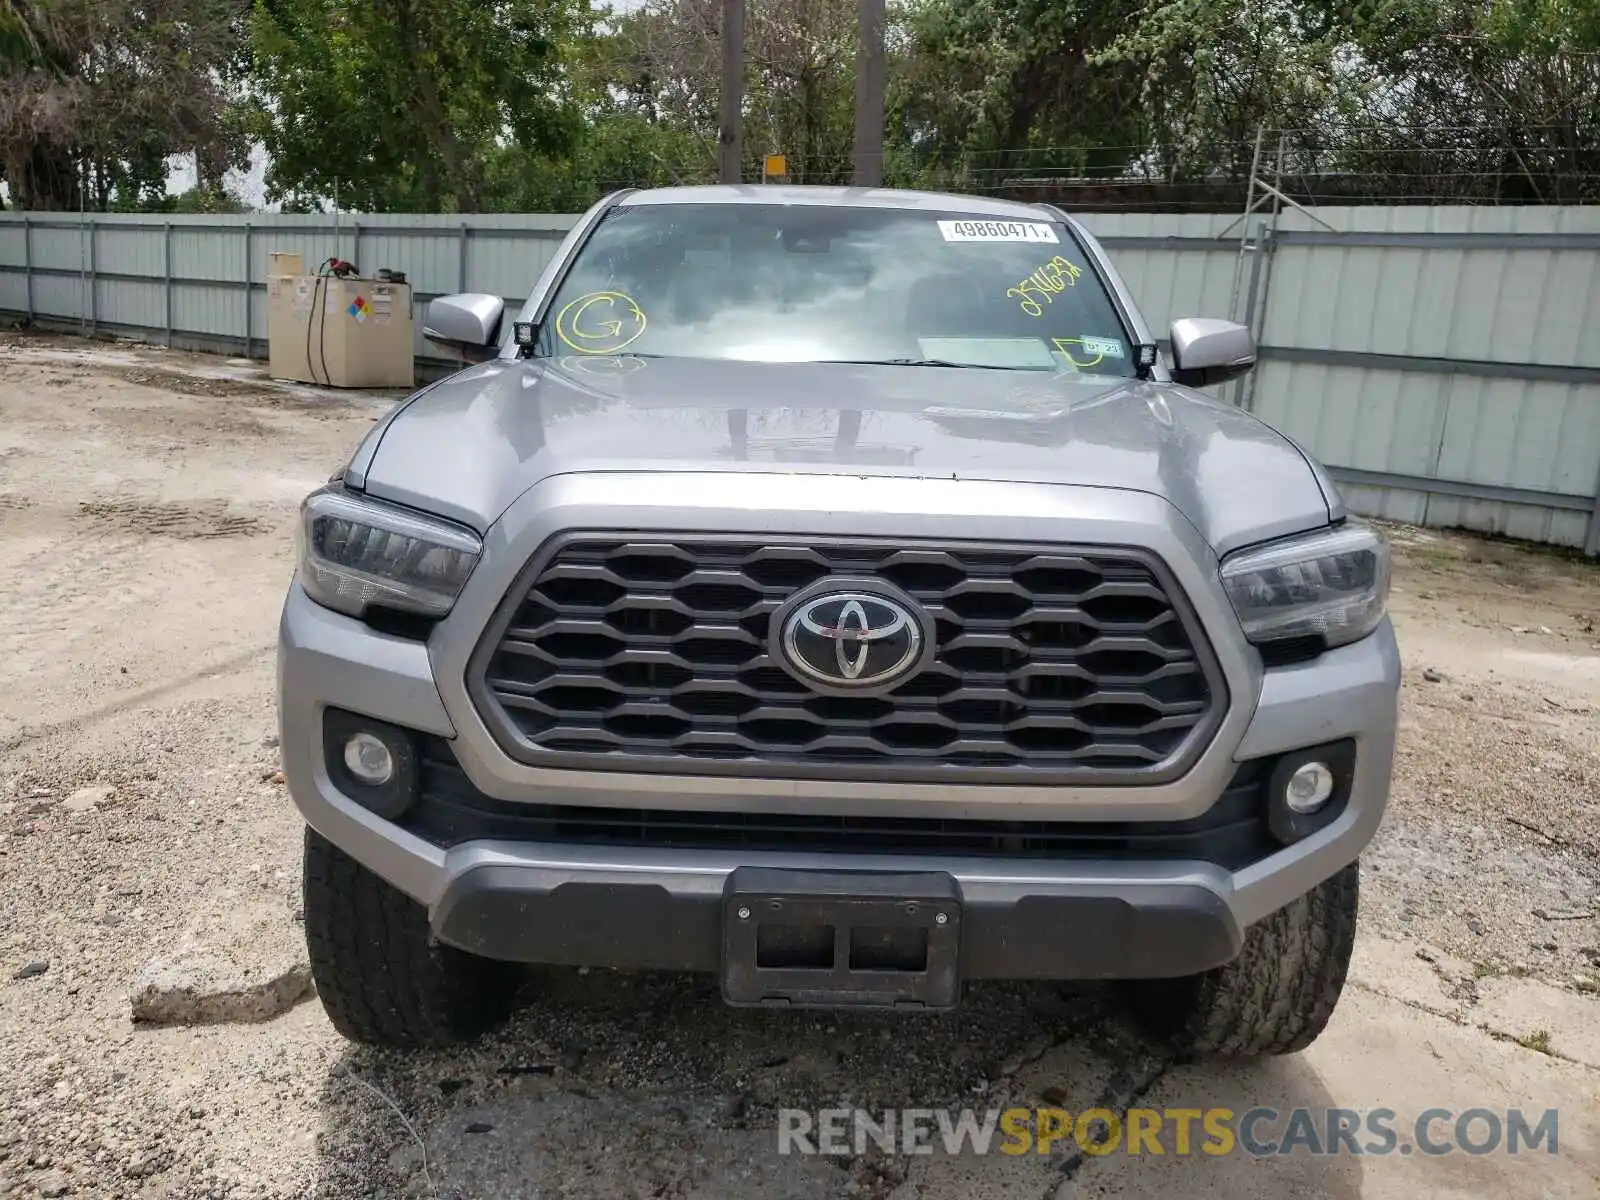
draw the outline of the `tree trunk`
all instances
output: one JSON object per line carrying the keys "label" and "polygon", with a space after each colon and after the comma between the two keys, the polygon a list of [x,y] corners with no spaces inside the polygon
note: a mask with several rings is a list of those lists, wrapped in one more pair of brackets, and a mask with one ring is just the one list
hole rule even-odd
{"label": "tree trunk", "polygon": [[[1035,59],[1026,62],[1014,73],[1011,90],[1014,102],[1010,115],[1002,134],[1001,150],[1022,150],[1026,148],[1036,116],[1046,102],[1047,74],[1043,63]],[[1025,160],[1019,157],[1018,164]]]}
{"label": "tree trunk", "polygon": [[424,127],[430,129],[446,172],[448,191],[452,194],[458,213],[476,213],[480,206],[475,167],[465,160],[432,76],[424,72],[419,74],[417,111],[423,119]]}
{"label": "tree trunk", "polygon": [[744,83],[745,0],[723,0],[720,36],[722,69],[719,102],[719,182],[738,184],[742,179],[742,137]]}
{"label": "tree trunk", "polygon": [[19,169],[11,178],[13,200],[19,208],[40,211],[71,211],[79,208],[80,184],[79,176],[69,152],[46,143],[35,143],[19,165]]}
{"label": "tree trunk", "polygon": [[858,0],[858,46],[853,153],[853,182],[859,186],[880,186],[883,180],[885,66],[884,53],[885,0]]}
{"label": "tree trunk", "polygon": [[820,90],[816,67],[808,62],[799,75],[802,128],[802,160],[804,173],[800,181],[806,183],[822,183],[827,179],[822,161],[821,138],[821,119],[817,111],[817,97]]}
{"label": "tree trunk", "polygon": [[[466,161],[439,92],[437,81],[426,69],[414,70],[413,112],[418,116],[420,126],[429,132],[433,146],[445,168],[445,178],[424,199],[426,207],[438,210],[446,193],[454,199],[456,212],[466,213],[477,212],[480,206],[475,165]],[[415,18],[414,0],[399,0],[395,7],[396,19],[404,49],[410,62],[420,62],[423,38]],[[424,170],[425,179],[432,173]]]}

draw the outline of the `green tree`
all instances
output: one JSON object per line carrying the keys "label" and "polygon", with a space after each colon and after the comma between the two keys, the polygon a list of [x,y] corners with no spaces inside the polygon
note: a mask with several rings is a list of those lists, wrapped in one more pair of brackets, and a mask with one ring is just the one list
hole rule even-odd
{"label": "green tree", "polygon": [[[768,153],[782,153],[789,159],[791,180],[810,183],[847,183],[850,174],[857,25],[855,0],[747,0],[745,51],[745,176],[759,179],[761,157]],[[699,174],[713,174],[721,78],[720,28],[722,0],[646,0],[640,8],[615,18],[596,66],[606,93],[620,98],[616,110],[687,133],[703,147],[704,153],[694,165]]]}
{"label": "green tree", "polygon": [[708,176],[708,164],[699,138],[670,124],[646,119],[635,113],[616,111],[590,112],[568,156],[529,154],[514,146],[503,147],[491,160],[489,186],[498,206],[509,211],[560,213],[582,210],[603,195],[625,187],[652,187],[703,182]]}
{"label": "green tree", "polygon": [[1370,68],[1349,56],[1350,21],[1355,4],[1340,0],[1149,0],[1125,20],[1123,31],[1095,56],[1100,64],[1124,63],[1139,69],[1141,103],[1148,114],[1160,175],[1166,178],[1237,177],[1248,170],[1258,129],[1312,129],[1348,121],[1357,115],[1356,96],[1372,83]]}
{"label": "green tree", "polygon": [[569,87],[582,116],[582,126],[565,153],[539,153],[508,144],[491,161],[491,190],[501,206],[522,211],[561,212],[584,208],[604,194],[622,188],[704,182],[714,175],[714,129],[704,127],[688,112],[674,107],[667,76],[653,76],[650,56],[640,53],[642,26],[651,14],[636,12],[603,14],[589,36],[575,40],[568,64]]}
{"label": "green tree", "polygon": [[891,61],[890,116],[893,141],[890,151],[891,174],[904,183],[916,180],[989,190],[1001,187],[1008,178],[1042,170],[1094,176],[1116,176],[1137,155],[1147,136],[1148,121],[1140,103],[1137,70],[1123,62],[1099,63],[1092,57],[1125,26],[1126,5],[1115,0],[906,0],[896,11],[899,32]]}
{"label": "green tree", "polygon": [[490,187],[496,159],[510,146],[524,154],[561,154],[571,149],[581,124],[567,68],[573,39],[585,35],[592,20],[587,0],[509,0],[491,5],[472,0],[256,0],[249,82],[255,98],[255,130],[270,156],[268,195],[303,203],[336,200],[343,207],[372,210],[473,212],[497,206]]}
{"label": "green tree", "polygon": [[1600,6],[1589,0],[1172,0],[1146,0],[1096,60],[1137,65],[1156,140],[1172,149],[1172,175],[1207,171],[1239,178],[1256,129],[1282,131],[1286,171],[1326,197],[1358,201],[1579,199],[1592,194],[1600,164]]}
{"label": "green tree", "polygon": [[0,0],[0,166],[16,205],[44,209],[130,207],[165,195],[168,157],[177,153],[193,156],[206,180],[218,180],[225,169],[242,161],[248,148],[232,118],[225,73],[240,32],[240,0]]}

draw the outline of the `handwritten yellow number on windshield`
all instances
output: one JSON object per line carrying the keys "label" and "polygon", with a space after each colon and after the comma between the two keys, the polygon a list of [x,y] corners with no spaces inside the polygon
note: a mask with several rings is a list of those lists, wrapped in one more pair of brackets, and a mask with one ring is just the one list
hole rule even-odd
{"label": "handwritten yellow number on windshield", "polygon": [[1036,317],[1041,316],[1043,311],[1041,300],[1046,304],[1053,303],[1053,296],[1073,286],[1082,273],[1082,268],[1057,255],[1029,276],[1007,291],[1006,295],[1018,297],[1020,306],[1026,314]]}
{"label": "handwritten yellow number on windshield", "polygon": [[622,292],[601,291],[580,296],[563,307],[556,319],[556,333],[563,343],[581,354],[615,354],[642,336],[648,324],[645,315],[634,299]]}

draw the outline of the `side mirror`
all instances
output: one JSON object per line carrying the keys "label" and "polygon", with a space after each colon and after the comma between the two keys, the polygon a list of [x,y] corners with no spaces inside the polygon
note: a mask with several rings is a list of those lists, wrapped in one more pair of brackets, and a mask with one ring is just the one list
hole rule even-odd
{"label": "side mirror", "polygon": [[1173,322],[1169,329],[1174,381],[1192,387],[1204,387],[1239,377],[1249,372],[1256,363],[1256,349],[1252,334],[1246,327],[1229,321],[1211,318],[1184,318]]}
{"label": "side mirror", "polygon": [[494,350],[498,345],[505,304],[501,297],[480,293],[461,293],[435,298],[428,303],[425,314],[423,332],[425,338],[457,348],[476,360],[487,356],[484,352]]}

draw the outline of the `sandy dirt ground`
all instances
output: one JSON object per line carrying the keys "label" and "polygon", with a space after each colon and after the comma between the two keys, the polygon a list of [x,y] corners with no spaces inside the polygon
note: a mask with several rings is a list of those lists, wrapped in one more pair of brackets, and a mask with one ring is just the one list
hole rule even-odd
{"label": "sandy dirt ground", "polygon": [[[885,1200],[1096,1195],[1593,1197],[1600,1187],[1600,570],[1553,554],[1438,532],[1398,529],[1394,611],[1406,661],[1402,739],[1392,811],[1364,864],[1361,941],[1346,998],[1328,1034],[1304,1056],[1246,1067],[1176,1064],[1131,1026],[1109,991],[979,986],[957,1016],[919,1021],[730,1012],[704,978],[538,972],[512,1024],[468,1050],[403,1057],[354,1049],[334,1036],[314,998],[267,1022],[157,1028],[131,1022],[129,987],[148,962],[251,913],[247,950],[261,969],[302,955],[298,889],[299,821],[277,778],[272,652],[298,499],[333,473],[390,400],[273,385],[250,363],[0,333],[0,1196],[189,1197],[875,1197]],[[1046,1155],[778,1155],[777,1109],[844,1106],[994,1109],[1042,1104],[1068,1109],[1312,1107],[1393,1108],[1402,1134],[1424,1109],[1560,1110],[1557,1153],[1337,1155],[1087,1155],[1063,1142]]]}

